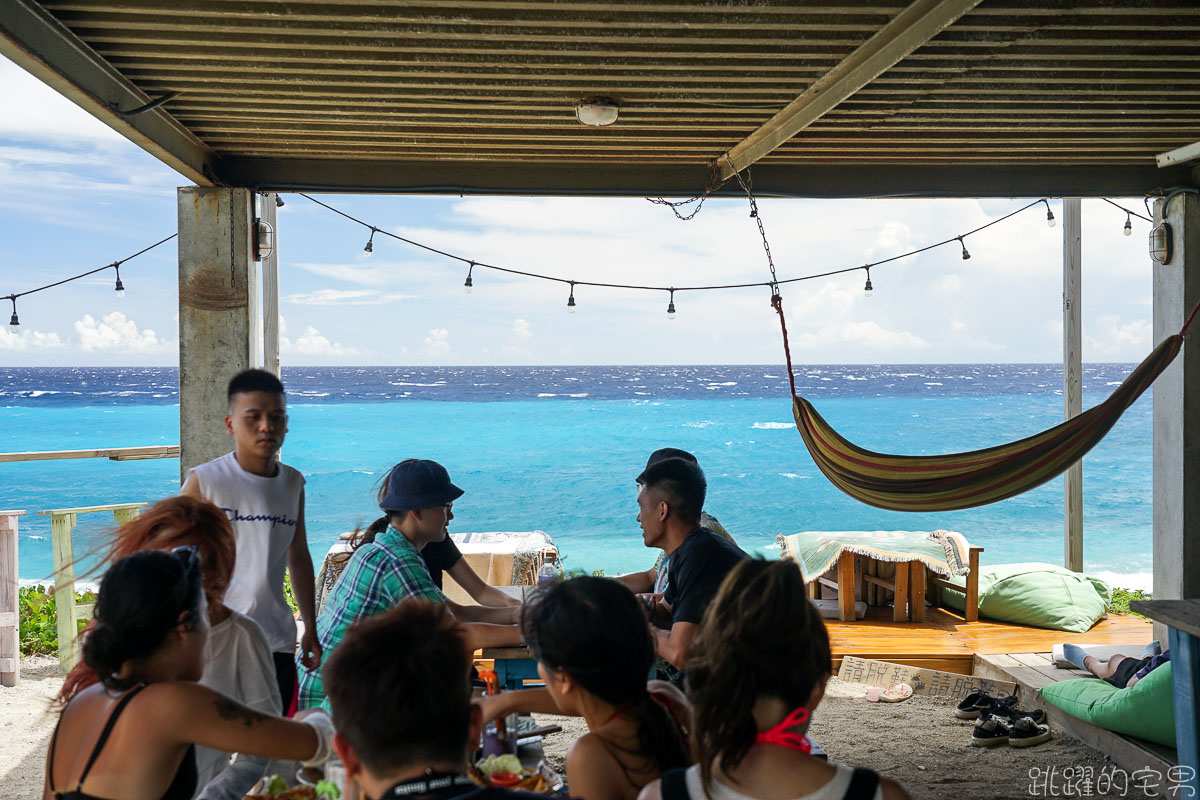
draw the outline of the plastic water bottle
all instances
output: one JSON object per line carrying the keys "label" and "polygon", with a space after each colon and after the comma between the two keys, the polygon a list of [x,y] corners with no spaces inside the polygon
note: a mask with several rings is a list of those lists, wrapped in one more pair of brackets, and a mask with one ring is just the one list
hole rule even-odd
{"label": "plastic water bottle", "polygon": [[558,575],[557,571],[549,555],[545,555],[542,566],[539,568],[537,578],[539,587],[543,586],[554,581]]}

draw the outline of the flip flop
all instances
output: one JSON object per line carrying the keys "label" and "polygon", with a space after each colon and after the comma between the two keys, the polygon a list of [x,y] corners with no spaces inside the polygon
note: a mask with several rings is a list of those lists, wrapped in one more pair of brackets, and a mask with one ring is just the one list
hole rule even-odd
{"label": "flip flop", "polygon": [[866,699],[868,702],[877,703],[879,702],[884,691],[883,687],[871,685],[868,689],[866,695]]}
{"label": "flip flop", "polygon": [[879,698],[881,702],[893,703],[905,701],[911,697],[913,693],[912,687],[905,683],[892,683],[887,689]]}

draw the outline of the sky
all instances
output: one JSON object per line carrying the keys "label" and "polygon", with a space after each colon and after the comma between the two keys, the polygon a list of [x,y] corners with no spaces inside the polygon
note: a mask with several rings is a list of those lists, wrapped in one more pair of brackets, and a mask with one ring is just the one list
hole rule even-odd
{"label": "sky", "polygon": [[[567,313],[567,286],[475,268],[473,292],[464,291],[464,265],[377,235],[371,256],[362,252],[369,231],[297,195],[285,194],[278,225],[284,365],[770,364],[782,361],[779,327],[765,288],[675,294],[676,317],[667,319],[667,293],[576,287],[576,314]],[[1059,225],[1049,228],[1041,205],[964,240],[972,258],[963,260],[957,243],[872,269],[873,293],[864,294],[864,272],[791,284],[783,291],[795,363],[1042,363],[1062,361],[1062,208],[1050,200]],[[710,200],[690,222],[645,199],[324,195],[319,198],[379,228],[470,259],[573,280],[672,286],[756,282],[770,278],[761,240],[744,199]],[[121,259],[176,231],[176,188],[189,182],[15,65],[0,56],[0,296],[23,291]],[[18,299],[19,329],[0,325],[0,366],[174,365],[178,362],[177,253],[172,241],[121,266],[126,296],[116,297],[112,271]],[[873,262],[958,235],[1029,203],[1018,198],[977,200],[849,200],[759,199],[759,210],[781,280]],[[1151,348],[1151,270],[1146,245],[1149,224],[1134,217],[1132,237],[1121,235],[1126,214],[1098,199],[1083,202],[1083,357],[1086,362],[1139,362]],[[1144,214],[1140,198],[1116,201]]]}

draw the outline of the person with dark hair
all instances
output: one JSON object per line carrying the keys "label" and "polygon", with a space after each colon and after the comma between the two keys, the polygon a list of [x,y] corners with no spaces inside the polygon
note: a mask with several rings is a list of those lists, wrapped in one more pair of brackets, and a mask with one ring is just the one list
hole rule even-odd
{"label": "person with dark hair", "polygon": [[[470,649],[518,644],[522,641],[517,624],[521,607],[463,606],[448,600],[432,581],[420,553],[430,544],[446,539],[454,501],[465,492],[451,482],[447,469],[437,462],[423,459],[406,459],[391,469],[380,504],[389,521],[387,529],[358,541],[342,575],[333,586],[315,629],[325,652],[334,652],[353,623],[391,608],[406,599],[418,599],[446,605],[463,624]],[[298,706],[302,708],[328,706],[320,668],[300,663]]]}
{"label": "person with dark hair", "polygon": [[643,529],[643,541],[647,547],[661,548],[667,556],[668,585],[662,596],[648,595],[644,597],[658,655],[676,669],[682,669],[691,643],[707,607],[727,573],[747,555],[736,545],[699,525],[707,488],[705,476],[695,460],[673,457],[652,463],[636,478],[639,486],[637,519]]}
{"label": "person with dark hair", "polygon": [[284,578],[286,569],[305,629],[300,645],[301,662],[314,669],[321,661],[321,648],[315,632],[314,569],[306,538],[304,478],[297,470],[280,462],[278,456],[287,431],[286,399],[281,381],[271,373],[257,368],[235,374],[228,385],[228,413],[224,420],[227,433],[234,438],[235,450],[189,471],[180,493],[213,502],[229,517],[236,538],[237,560],[224,603],[259,623],[272,649],[282,709],[291,710],[296,686],[296,670],[293,660],[297,642],[297,623],[284,596]]}
{"label": "person with dark hair", "polygon": [[92,625],[82,643],[82,659],[101,681],[77,692],[63,708],[48,749],[44,797],[62,800],[126,800],[152,797],[167,800],[190,800],[196,788],[195,745],[268,757],[322,763],[329,758],[333,724],[325,714],[313,713],[300,722],[263,714],[195,682],[201,677],[208,626],[200,553],[190,545],[168,552],[154,550],[138,552],[114,562],[101,582]]}
{"label": "person with dark hair", "polygon": [[[208,502],[183,495],[158,502],[118,529],[108,557],[113,562],[138,552],[195,546],[201,560],[209,632],[205,644],[203,674],[198,682],[258,712],[278,715],[281,710],[271,650],[261,629],[253,620],[227,607],[222,601],[235,564],[235,544],[230,524],[220,509]],[[232,764],[228,750],[198,747],[196,753],[198,800],[241,800],[265,772],[269,760],[241,753]],[[57,698],[64,705],[83,689],[101,680],[88,664],[81,660],[69,673]],[[95,627],[96,620],[90,621],[87,632]]]}
{"label": "person with dark hair", "polygon": [[697,763],[687,769],[668,772],[641,793],[638,800],[756,800],[785,797],[812,800],[907,800],[908,795],[899,785],[868,770],[847,767],[815,758],[806,732],[831,674],[831,654],[826,626],[807,596],[802,576],[793,563],[757,559],[741,561],[728,575],[707,612],[687,666],[689,693],[694,709],[693,747]]}
{"label": "person with dark hair", "polygon": [[565,761],[570,795],[594,800],[634,800],[639,790],[666,770],[691,764],[687,740],[691,712],[683,695],[669,683],[645,680],[654,663],[654,646],[639,603],[629,591],[607,578],[580,577],[551,584],[526,605],[521,628],[547,688],[508,692],[483,699],[485,719],[494,719],[516,711],[583,716],[590,730],[574,744]]}
{"label": "person with dark hair", "polygon": [[[632,591],[639,594],[652,593],[660,595],[664,593],[668,584],[668,567],[669,561],[664,553],[660,552],[654,565],[646,571],[630,573],[614,577],[617,581],[625,585]],[[676,448],[668,447],[656,450],[649,457],[646,464],[647,469],[657,462],[670,458],[682,458],[698,465],[696,457],[690,452]],[[700,526],[711,531],[735,544],[734,539],[717,518],[702,509],[700,519]]]}
{"label": "person with dark hair", "polygon": [[332,652],[323,669],[336,732],[332,744],[347,772],[370,798],[415,796],[429,800],[512,798],[534,798],[539,796],[501,788],[479,787],[466,776],[466,756],[477,747],[482,726],[481,707],[472,704],[470,682],[471,650],[465,630],[444,605],[413,599],[350,626],[339,646]]}
{"label": "person with dark hair", "polygon": [[[443,576],[446,572],[477,604],[497,607],[521,605],[519,600],[490,585],[476,572],[466,560],[452,538],[448,534],[442,541],[428,543],[420,552],[433,583],[439,590],[443,589]],[[330,592],[340,577],[353,551],[362,545],[372,543],[377,535],[387,530],[390,524],[390,517],[386,514],[372,522],[365,530],[355,532],[351,538],[350,551],[328,554],[319,568],[316,583],[316,606],[318,615],[322,613]],[[379,487],[377,503],[382,503],[388,491],[386,479]]]}

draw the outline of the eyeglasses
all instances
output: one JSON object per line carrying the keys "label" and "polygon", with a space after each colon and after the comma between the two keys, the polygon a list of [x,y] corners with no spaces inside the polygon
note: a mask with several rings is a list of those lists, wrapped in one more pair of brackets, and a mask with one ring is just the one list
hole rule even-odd
{"label": "eyeglasses", "polygon": [[185,574],[190,573],[200,567],[201,561],[200,555],[197,546],[193,545],[186,545],[173,548],[171,552],[173,555],[180,559],[184,566]]}

